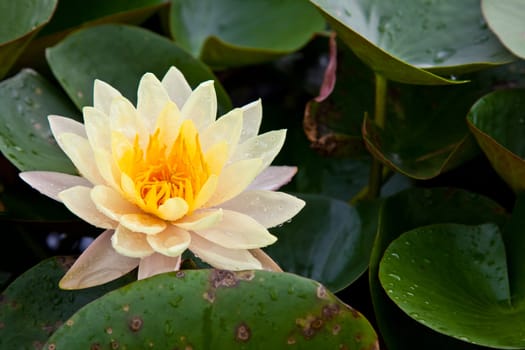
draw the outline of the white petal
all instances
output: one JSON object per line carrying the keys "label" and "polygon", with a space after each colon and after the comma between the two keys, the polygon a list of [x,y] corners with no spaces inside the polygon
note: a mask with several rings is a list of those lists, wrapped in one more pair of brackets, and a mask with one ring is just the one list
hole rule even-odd
{"label": "white petal", "polygon": [[243,112],[243,126],[239,142],[241,143],[252,137],[256,136],[258,134],[262,119],[262,107],[261,100],[259,99],[246,105],[241,108]]}
{"label": "white petal", "polygon": [[99,110],[92,107],[84,107],[83,112],[85,129],[87,136],[92,148],[100,148],[109,150],[111,146],[111,133],[109,127],[109,119],[108,115]]}
{"label": "white petal", "polygon": [[225,141],[228,147],[229,156],[234,152],[238,143],[242,128],[242,111],[238,108],[232,110],[215,121],[199,135],[202,149],[204,153],[214,145]]}
{"label": "white petal", "polygon": [[291,166],[270,166],[261,172],[247,188],[247,190],[277,190],[282,186],[290,182],[293,177],[297,172],[297,167]]}
{"label": "white petal", "polygon": [[155,217],[151,215],[145,214],[126,214],[121,216],[119,221],[121,225],[132,231],[147,234],[156,234],[163,231],[167,226],[166,222]]}
{"label": "white petal", "polygon": [[148,235],[147,240],[152,248],[157,252],[167,256],[176,257],[181,255],[188,247],[190,243],[191,237],[189,233],[185,230],[176,227],[172,225],[168,225],[168,227],[163,231],[157,234],[153,235]]}
{"label": "white petal", "polygon": [[130,101],[123,97],[113,99],[110,110],[109,126],[112,132],[122,133],[132,144],[134,142],[137,135],[138,135],[140,141],[142,141],[141,145],[143,148],[148,140],[149,134],[147,131],[144,121],[140,119],[138,114],[135,108]]}
{"label": "white petal", "polygon": [[159,274],[166,272],[177,271],[180,267],[181,260],[181,256],[173,257],[169,257],[159,253],[155,253],[151,255],[140,260],[137,279],[139,280],[143,279]]}
{"label": "white petal", "polygon": [[110,107],[113,100],[117,97],[121,97],[120,92],[107,83],[103,81],[96,79],[94,83],[94,91],[93,106],[107,115],[109,115],[110,111]]}
{"label": "white petal", "polygon": [[219,181],[215,192],[211,198],[206,204],[208,206],[214,206],[224,202],[236,196],[247,188],[247,187],[260,172],[262,160],[258,159],[248,159],[246,160],[242,160],[225,167],[219,177]]}
{"label": "white petal", "polygon": [[204,209],[193,213],[193,214],[186,216],[174,223],[174,225],[185,230],[196,230],[208,228],[214,225],[222,219],[222,209],[216,209],[208,210]]}
{"label": "white petal", "polygon": [[117,227],[116,221],[112,220],[98,210],[90,197],[91,187],[76,186],[67,189],[59,193],[58,196],[67,208],[73,213],[85,221],[94,226],[108,229]]}
{"label": "white petal", "polygon": [[154,251],[149,244],[146,239],[147,235],[140,233],[133,232],[129,230],[121,225],[119,225],[116,229],[114,233],[111,238],[111,243],[114,249],[119,253],[125,256],[136,258],[143,258],[150,255],[154,253]]}
{"label": "white petal", "polygon": [[179,108],[182,108],[189,97],[192,91],[191,87],[186,80],[183,74],[176,68],[172,66],[165,75],[162,80],[162,84],[166,90],[171,100],[175,102]]}
{"label": "white petal", "polygon": [[259,248],[257,249],[251,249],[250,252],[261,264],[263,269],[266,270],[278,272],[283,272],[282,268],[267,254],[261,249]]}
{"label": "white petal", "polygon": [[63,173],[44,171],[30,171],[19,173],[20,178],[41,193],[55,200],[60,201],[58,194],[68,188],[76,186],[82,186],[89,187],[93,185],[88,180],[83,177],[71,175]]}
{"label": "white petal", "polygon": [[240,270],[261,269],[262,267],[261,263],[250,254],[249,250],[241,249],[228,249],[213,243],[195,234],[192,234],[191,242],[189,248],[196,256],[205,262],[216,268],[236,271]]}
{"label": "white petal", "polygon": [[173,221],[177,220],[183,216],[188,212],[189,208],[187,202],[183,199],[178,197],[174,197],[167,200],[161,205],[159,206],[157,211],[154,214],[158,215],[161,219],[169,221]]}
{"label": "white petal", "polygon": [[171,101],[164,87],[154,74],[150,73],[144,74],[139,83],[137,101],[137,110],[139,115],[147,126],[149,133],[153,133],[157,118],[161,112],[165,107],[167,103]]}
{"label": "white petal", "polygon": [[242,144],[238,145],[230,161],[233,162],[244,159],[253,158],[261,158],[263,161],[262,168],[266,168],[270,165],[281,149],[284,144],[286,136],[286,130],[282,129],[268,132],[249,139]]}
{"label": "white petal", "polygon": [[213,82],[212,80],[201,83],[191,94],[181,110],[183,118],[192,120],[199,132],[203,131],[206,128],[216,119],[217,109],[217,100]]}
{"label": "white petal", "polygon": [[120,195],[120,193],[110,187],[102,185],[98,185],[93,188],[90,193],[91,200],[92,200],[98,210],[105,215],[115,221],[119,221],[122,215],[129,214],[139,214],[144,212],[140,208],[128,201]]}
{"label": "white petal", "polygon": [[211,227],[204,229],[196,229],[194,232],[205,239],[222,246],[226,248],[235,249],[250,249],[263,247],[273,243],[278,239],[267,231],[267,229],[249,216],[233,211],[227,210],[223,210],[222,220]]}
{"label": "white petal", "polygon": [[248,191],[243,192],[234,198],[226,202],[221,204],[221,208],[231,210],[242,213],[251,217],[267,228],[273,227],[283,223],[294,217],[305,205],[304,201],[294,196],[281,192],[258,190]]}
{"label": "white petal", "polygon": [[94,184],[104,183],[105,181],[98,170],[92,149],[87,139],[76,134],[70,133],[62,133],[58,138],[63,150],[73,163],[81,175]]}
{"label": "white petal", "polygon": [[81,289],[100,285],[121,277],[135,268],[139,263],[139,259],[131,258],[119,254],[112,248],[110,240],[114,231],[108,230],[97,237],[78,258],[59,283],[60,288],[65,289]]}
{"label": "white petal", "polygon": [[49,115],[48,119],[52,133],[54,137],[57,141],[60,147],[62,147],[58,138],[59,135],[65,133],[72,133],[83,137],[87,137],[84,125],[81,123],[73,119],[55,115]]}

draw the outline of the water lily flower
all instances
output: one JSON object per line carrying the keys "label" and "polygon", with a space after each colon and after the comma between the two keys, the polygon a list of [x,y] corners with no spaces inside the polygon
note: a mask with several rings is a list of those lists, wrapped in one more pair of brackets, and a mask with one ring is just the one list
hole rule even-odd
{"label": "water lily flower", "polygon": [[58,144],[78,170],[80,176],[54,172],[32,171],[20,173],[21,178],[40,192],[63,203],[71,212],[92,225],[105,229],[83,252],[60,281],[60,288],[79,289],[103,284],[124,275],[138,266],[138,279],[164,272],[180,268],[181,255],[187,248],[213,267],[232,270],[257,269],[279,270],[279,266],[259,248],[275,243],[276,239],[268,230],[289,220],[303,208],[304,202],[296,197],[275,190],[290,180],[298,169],[286,166],[270,166],[285,141],[285,130],[277,130],[258,135],[262,114],[261,100],[234,109],[217,119],[217,98],[212,80],[201,83],[193,91],[180,70],[172,66],[160,82],[153,73],[145,73],[139,83],[136,107],[117,90],[101,80],[94,81],[94,105],[83,108],[84,124],[62,116],[48,116],[51,130]]}

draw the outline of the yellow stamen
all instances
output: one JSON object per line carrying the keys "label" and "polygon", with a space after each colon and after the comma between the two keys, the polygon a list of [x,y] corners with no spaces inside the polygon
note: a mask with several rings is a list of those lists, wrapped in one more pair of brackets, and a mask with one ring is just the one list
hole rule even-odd
{"label": "yellow stamen", "polygon": [[194,123],[190,120],[183,121],[176,139],[171,145],[166,145],[161,137],[159,128],[150,136],[148,144],[144,151],[140,146],[137,135],[132,147],[122,153],[117,162],[120,169],[134,181],[136,198],[129,198],[147,212],[155,214],[159,206],[165,203],[168,199],[178,197],[184,199],[188,205],[190,213],[194,209],[195,199],[204,184],[211,174],[210,168],[205,160],[200,144],[198,134]]}

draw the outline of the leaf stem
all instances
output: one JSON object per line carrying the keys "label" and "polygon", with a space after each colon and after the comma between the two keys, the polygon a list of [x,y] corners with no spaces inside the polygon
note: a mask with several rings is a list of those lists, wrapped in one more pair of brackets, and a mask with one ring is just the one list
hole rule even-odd
{"label": "leaf stem", "polygon": [[[380,128],[384,128],[385,124],[386,110],[386,103],[387,81],[385,77],[375,72],[375,100],[374,123]],[[370,199],[378,198],[383,181],[383,165],[375,156],[372,161],[369,179],[369,183],[367,197]]]}

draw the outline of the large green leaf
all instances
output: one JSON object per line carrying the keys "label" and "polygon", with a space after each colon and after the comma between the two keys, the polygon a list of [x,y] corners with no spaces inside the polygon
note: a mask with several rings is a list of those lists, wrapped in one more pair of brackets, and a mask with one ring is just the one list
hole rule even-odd
{"label": "large green leaf", "polygon": [[464,341],[501,349],[521,349],[525,347],[523,332],[525,325],[525,312],[520,308],[514,307],[511,303],[504,244],[498,227],[493,224],[474,226],[451,224],[425,226],[405,233],[389,245],[380,264],[379,278],[388,295],[403,311],[419,322],[437,331]]}
{"label": "large green leaf", "polygon": [[504,1],[492,0],[482,0],[481,3],[483,14],[490,28],[507,48],[516,55],[525,59],[525,20],[525,3],[521,0],[508,0]]}
{"label": "large green leaf", "polygon": [[25,47],[51,18],[57,4],[57,0],[18,0],[16,1],[4,1],[0,2],[0,78],[5,76]]}
{"label": "large green leaf", "polygon": [[525,89],[506,89],[490,93],[480,98],[472,107],[467,117],[470,128],[493,167],[514,191],[525,191],[525,137]]}
{"label": "large green leaf", "polygon": [[170,21],[170,27],[172,35],[179,44],[194,55],[213,67],[220,68],[260,63],[272,60],[297,50],[306,44],[315,33],[323,31],[325,24],[324,20],[314,7],[306,1],[286,0],[255,0],[247,1],[225,0],[187,1],[173,0],[171,4]]}
{"label": "large green leaf", "polygon": [[[375,235],[374,227],[363,224],[359,211],[345,202],[321,195],[312,195],[301,194],[297,196],[306,201],[306,206],[290,222],[270,230],[280,239],[275,243],[265,249],[284,270],[317,280],[334,292],[341,290],[359,277],[367,268],[372,245]],[[361,206],[361,214],[365,217],[372,217],[378,206],[366,203]]]}
{"label": "large green leaf", "polygon": [[24,69],[16,75],[0,83],[0,149],[6,158],[21,171],[36,170],[49,170],[75,174],[76,170],[70,161],[58,146],[51,133],[47,118],[50,114],[62,115],[78,119],[78,112],[65,95],[57,88],[36,72],[30,69]]}
{"label": "large green leaf", "polygon": [[47,58],[53,72],[70,97],[74,101],[78,108],[92,104],[93,98],[92,93],[93,83],[96,78],[103,80],[116,88],[125,96],[132,101],[136,101],[136,93],[139,80],[142,75],[147,72],[152,72],[160,79],[166,73],[170,66],[174,65],[184,73],[186,78],[192,87],[203,81],[215,79],[215,86],[218,96],[219,110],[225,112],[231,108],[230,100],[220,83],[206,65],[195,59],[168,39],[148,30],[137,27],[124,25],[109,24],[92,27],[75,32],[47,51]]}
{"label": "large green leaf", "polygon": [[93,300],[112,290],[131,282],[135,278],[130,274],[120,279],[102,286],[78,291],[67,291],[59,289],[58,282],[74,261],[72,257],[53,257],[43,261],[20,276],[6,288],[0,296],[0,348],[21,350],[46,349],[42,347],[50,335],[81,307]]}
{"label": "large green leaf", "polygon": [[377,336],[368,321],[357,311],[344,304],[317,282],[293,274],[264,271],[248,271],[234,272],[219,270],[188,270],[163,274],[139,281],[107,294],[81,309],[50,337],[47,346],[57,350],[105,348],[134,349],[154,347],[160,349],[277,349],[289,347],[304,349],[318,349],[323,348],[364,350],[377,349]]}
{"label": "large green leaf", "polygon": [[71,32],[78,29],[105,23],[119,23],[140,24],[161,8],[169,4],[169,0],[114,0],[110,1],[102,0],[92,0],[83,3],[76,0],[60,0],[52,17],[48,24],[42,29],[22,54],[16,66],[21,67],[30,66],[45,70],[45,49],[50,46],[54,45]]}
{"label": "large green leaf", "polygon": [[512,86],[524,86],[523,77],[518,74],[523,68],[523,61],[479,72],[469,75],[470,83],[457,86],[414,86],[394,83],[390,84],[387,100],[387,116],[384,128],[380,127],[370,119],[366,120],[363,130],[366,144],[373,154],[395,170],[417,179],[428,179],[454,168],[478,154],[479,150],[466,122],[465,117],[474,103],[481,97],[489,92],[507,85]]}
{"label": "large green leaf", "polygon": [[507,221],[508,215],[504,209],[495,202],[483,196],[463,190],[450,188],[436,188],[430,189],[414,188],[405,191],[386,199],[380,213],[377,237],[372,252],[369,271],[370,277],[370,289],[377,322],[380,332],[389,350],[417,350],[421,349],[436,350],[450,349],[465,350],[481,349],[480,347],[445,336],[421,325],[399,309],[386,294],[378,278],[379,264],[389,244],[403,233],[412,229],[428,225],[442,223],[455,223],[469,225],[475,225],[493,222],[503,227]]}
{"label": "large green leaf", "polygon": [[384,1],[376,0],[353,0],[349,1],[327,0],[310,0],[317,6],[340,37],[374,71],[390,80],[412,84],[428,84],[432,85],[458,83],[453,78],[447,79],[437,75],[452,75],[510,62],[516,58],[504,48],[483,20],[479,0],[443,1],[419,0],[415,1],[399,0]]}

